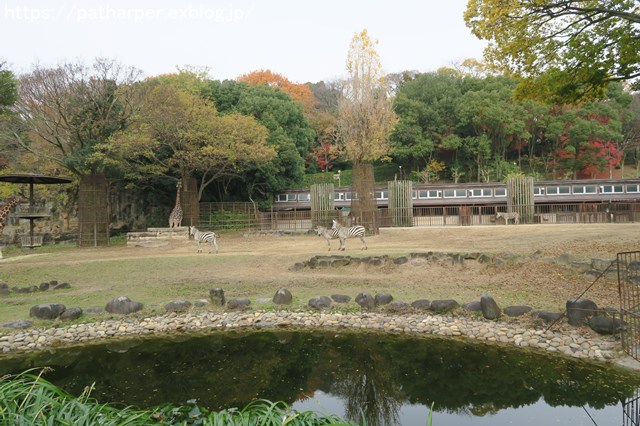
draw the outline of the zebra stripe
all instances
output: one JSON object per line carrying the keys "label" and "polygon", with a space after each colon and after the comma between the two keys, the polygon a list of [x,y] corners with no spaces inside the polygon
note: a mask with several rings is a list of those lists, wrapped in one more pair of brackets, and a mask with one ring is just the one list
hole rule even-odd
{"label": "zebra stripe", "polygon": [[328,246],[328,251],[331,251],[330,240],[337,238],[338,238],[338,231],[332,228],[326,228],[322,226],[318,226],[316,229],[318,236],[321,236],[325,238]]}
{"label": "zebra stripe", "polygon": [[365,240],[365,235],[366,231],[364,227],[360,225],[349,227],[344,227],[339,224],[336,220],[333,220],[333,224],[332,229],[336,231],[339,239],[340,239],[340,245],[339,250],[345,251],[345,240],[348,238],[353,238],[357,237],[361,239],[362,245],[361,250],[366,250],[367,246]]}
{"label": "zebra stripe", "polygon": [[218,253],[217,234],[212,231],[200,231],[195,227],[191,226],[189,227],[190,235],[194,235],[194,238],[197,243],[197,253],[201,253],[202,249],[201,244],[204,242],[208,243],[210,248],[209,253],[211,253],[212,247],[215,247],[215,252]]}

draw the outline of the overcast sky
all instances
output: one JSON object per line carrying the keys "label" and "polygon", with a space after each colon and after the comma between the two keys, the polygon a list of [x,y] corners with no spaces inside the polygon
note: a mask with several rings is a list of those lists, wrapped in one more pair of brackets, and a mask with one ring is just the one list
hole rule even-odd
{"label": "overcast sky", "polygon": [[115,58],[127,65],[135,66],[149,76],[176,71],[176,67],[188,65],[208,67],[213,79],[231,79],[254,70],[269,69],[299,83],[332,80],[346,76],[345,63],[350,41],[354,34],[366,28],[371,36],[379,41],[378,49],[385,72],[412,70],[427,72],[470,58],[481,59],[484,43],[476,39],[464,25],[463,14],[467,0],[397,0],[393,1],[327,0],[320,1],[288,0],[195,0],[111,1],[79,0],[1,0],[0,5],[0,60],[5,60],[15,73],[27,72],[36,61],[47,66],[66,61],[90,61],[96,57]]}

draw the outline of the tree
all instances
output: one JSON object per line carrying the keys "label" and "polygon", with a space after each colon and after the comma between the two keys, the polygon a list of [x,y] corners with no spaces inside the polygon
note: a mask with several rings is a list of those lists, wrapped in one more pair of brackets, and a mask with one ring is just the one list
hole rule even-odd
{"label": "tree", "polygon": [[640,89],[640,3],[634,0],[470,0],[465,13],[466,24],[476,36],[489,42],[485,52],[486,60],[504,72],[520,76],[519,94],[549,101],[574,101],[584,98],[604,96],[607,83],[614,81],[626,81]]}
{"label": "tree", "polygon": [[111,135],[128,127],[141,104],[132,89],[140,74],[137,69],[123,66],[115,61],[103,59],[98,59],[89,67],[80,64],[66,63],[54,68],[35,67],[31,72],[21,76],[19,80],[19,96],[15,108],[25,126],[25,132],[14,131],[13,136],[20,146],[33,154],[50,160],[78,176],[96,173],[103,171],[103,165],[91,161],[96,145],[106,142]]}
{"label": "tree", "polygon": [[198,196],[199,200],[205,188],[217,179],[239,176],[246,170],[263,162],[272,160],[276,152],[266,144],[267,130],[251,117],[235,114],[220,116],[212,103],[192,93],[185,92],[166,82],[147,82],[152,86],[145,97],[145,107],[138,116],[136,122],[128,129],[113,136],[102,148],[109,160],[125,170],[130,181],[137,182],[150,177],[167,176],[183,179],[198,177],[200,181]]}
{"label": "tree", "polygon": [[253,85],[265,85],[279,89],[288,94],[292,100],[301,103],[306,114],[312,110],[314,103],[314,96],[309,86],[302,84],[297,84],[292,82],[281,74],[275,73],[267,69],[255,71],[239,76],[237,81]]}
{"label": "tree", "polygon": [[244,186],[234,192],[253,198],[272,199],[276,193],[285,189],[299,186],[302,182],[304,174],[304,158],[308,155],[316,134],[303,114],[302,106],[281,90],[264,85],[257,86],[226,80],[226,81],[209,81],[209,93],[219,112],[224,115],[235,113],[252,117],[268,129],[267,144],[277,151],[277,156],[272,160],[246,171],[236,183]]}
{"label": "tree", "polygon": [[391,100],[388,95],[389,89],[383,74],[379,56],[375,48],[377,41],[372,40],[365,29],[352,38],[347,60],[348,78],[344,84],[339,104],[338,127],[343,151],[346,158],[353,162],[354,190],[357,195],[353,203],[352,213],[368,226],[377,231],[375,220],[374,180],[372,162],[378,160],[387,158],[391,148],[390,135],[397,121]]}

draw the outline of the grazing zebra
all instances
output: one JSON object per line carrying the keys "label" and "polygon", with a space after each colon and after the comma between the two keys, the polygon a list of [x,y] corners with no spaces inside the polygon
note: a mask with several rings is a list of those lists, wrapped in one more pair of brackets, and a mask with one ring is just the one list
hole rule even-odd
{"label": "grazing zebra", "polygon": [[337,238],[338,238],[338,231],[332,228],[326,228],[322,226],[318,226],[316,229],[318,236],[323,236],[326,240],[328,247],[328,251],[331,251],[330,240]]}
{"label": "grazing zebra", "polygon": [[519,213],[517,212],[506,213],[502,212],[497,212],[496,215],[496,219],[503,218],[506,226],[509,222],[509,220],[513,220],[514,224],[517,225],[519,224]]}
{"label": "grazing zebra", "polygon": [[345,240],[348,238],[352,238],[359,237],[362,243],[361,250],[366,250],[367,246],[365,240],[365,229],[363,226],[359,225],[348,227],[344,227],[339,224],[336,220],[333,220],[333,224],[332,229],[336,231],[337,235],[340,240],[340,245],[339,250],[345,251]]}
{"label": "grazing zebra", "polygon": [[212,231],[199,231],[195,226],[190,226],[189,229],[190,235],[193,235],[198,247],[197,254],[202,252],[201,244],[206,241],[209,245],[210,249],[211,254],[211,248],[215,246],[215,252],[218,253],[217,234]]}

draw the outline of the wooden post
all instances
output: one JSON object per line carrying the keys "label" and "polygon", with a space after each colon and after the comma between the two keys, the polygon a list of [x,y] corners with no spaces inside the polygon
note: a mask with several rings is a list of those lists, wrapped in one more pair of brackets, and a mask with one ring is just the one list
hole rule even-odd
{"label": "wooden post", "polygon": [[412,181],[403,180],[388,181],[388,189],[389,193],[388,198],[388,207],[392,222],[392,226],[413,226],[413,208],[412,185]]}
{"label": "wooden post", "polygon": [[520,219],[520,223],[534,223],[534,186],[533,177],[521,176],[516,176],[507,179],[506,183],[507,195],[507,212],[519,212]]}
{"label": "wooden post", "polygon": [[315,184],[310,186],[310,197],[312,220],[312,227],[320,226],[329,227],[332,225],[332,220],[335,214],[334,185],[330,183],[324,183],[322,184]]}

